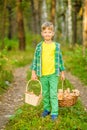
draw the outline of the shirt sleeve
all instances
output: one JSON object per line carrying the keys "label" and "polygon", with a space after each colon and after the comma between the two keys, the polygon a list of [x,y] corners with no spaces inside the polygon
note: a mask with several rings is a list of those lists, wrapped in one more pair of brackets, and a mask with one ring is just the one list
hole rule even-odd
{"label": "shirt sleeve", "polygon": [[36,47],[33,60],[31,65],[30,68],[31,70],[35,70],[36,72],[37,64],[37,57],[36,59],[37,55],[37,47]]}
{"label": "shirt sleeve", "polygon": [[65,70],[64,63],[62,56],[62,53],[60,49],[59,54],[59,59],[60,65],[59,66],[60,72]]}

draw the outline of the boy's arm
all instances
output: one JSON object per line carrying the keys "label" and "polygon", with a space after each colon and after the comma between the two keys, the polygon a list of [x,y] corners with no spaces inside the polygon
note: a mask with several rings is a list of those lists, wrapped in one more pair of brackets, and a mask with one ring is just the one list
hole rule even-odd
{"label": "boy's arm", "polygon": [[65,75],[64,71],[61,71],[61,80],[65,80]]}
{"label": "boy's arm", "polygon": [[61,78],[61,80],[65,80],[65,69],[63,60],[62,55],[61,49],[59,53],[60,66]]}
{"label": "boy's arm", "polygon": [[31,79],[34,80],[38,79],[37,75],[36,74],[35,70],[32,70]]}
{"label": "boy's arm", "polygon": [[37,71],[36,70],[37,60],[36,56],[37,58],[37,53],[35,49],[35,51],[33,61],[31,67],[30,65],[31,70]]}
{"label": "boy's arm", "polygon": [[36,59],[37,55],[37,47],[34,54],[34,57],[31,67],[30,67],[32,71],[31,75],[31,79],[34,80],[38,79],[37,78],[36,72],[37,64],[37,57]]}
{"label": "boy's arm", "polygon": [[65,69],[63,60],[62,55],[61,49],[59,52],[59,61],[60,65],[59,66],[60,72],[64,71]]}

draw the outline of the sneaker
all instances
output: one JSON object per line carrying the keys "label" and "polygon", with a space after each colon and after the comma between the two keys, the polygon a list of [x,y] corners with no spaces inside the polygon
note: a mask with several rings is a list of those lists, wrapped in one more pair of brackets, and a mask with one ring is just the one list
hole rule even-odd
{"label": "sneaker", "polygon": [[42,112],[42,117],[45,117],[50,114],[50,112],[46,110],[44,110],[43,114]]}
{"label": "sneaker", "polygon": [[51,115],[51,119],[54,120],[56,120],[58,117],[58,115]]}

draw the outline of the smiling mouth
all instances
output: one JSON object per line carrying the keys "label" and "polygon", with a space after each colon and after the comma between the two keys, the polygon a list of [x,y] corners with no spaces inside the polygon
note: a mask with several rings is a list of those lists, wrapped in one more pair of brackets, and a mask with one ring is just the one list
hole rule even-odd
{"label": "smiling mouth", "polygon": [[47,36],[45,37],[49,37],[51,36]]}

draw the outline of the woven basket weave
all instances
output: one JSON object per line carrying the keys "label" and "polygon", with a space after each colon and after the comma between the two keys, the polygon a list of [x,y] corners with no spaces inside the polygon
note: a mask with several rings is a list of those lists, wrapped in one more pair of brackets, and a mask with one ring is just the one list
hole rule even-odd
{"label": "woven basket weave", "polygon": [[74,105],[74,103],[75,105],[78,97],[76,96],[74,96],[70,99],[65,98],[67,99],[64,98],[63,100],[58,100],[59,106],[64,107],[69,107]]}
{"label": "woven basket weave", "polygon": [[[79,96],[73,96],[69,99],[70,98],[65,98],[65,97],[61,100],[58,99],[58,103],[60,107],[69,107],[75,105],[77,101],[78,97]],[[64,90],[63,87],[63,80],[62,83],[62,90]]]}
{"label": "woven basket weave", "polygon": [[39,96],[38,96],[33,93],[29,92],[28,88],[30,84],[30,82],[33,80],[29,80],[26,86],[25,99],[25,103],[27,103],[31,105],[35,106],[39,105],[42,98],[42,86],[39,80],[34,80],[38,82],[39,82],[40,86],[41,86],[41,90]]}

